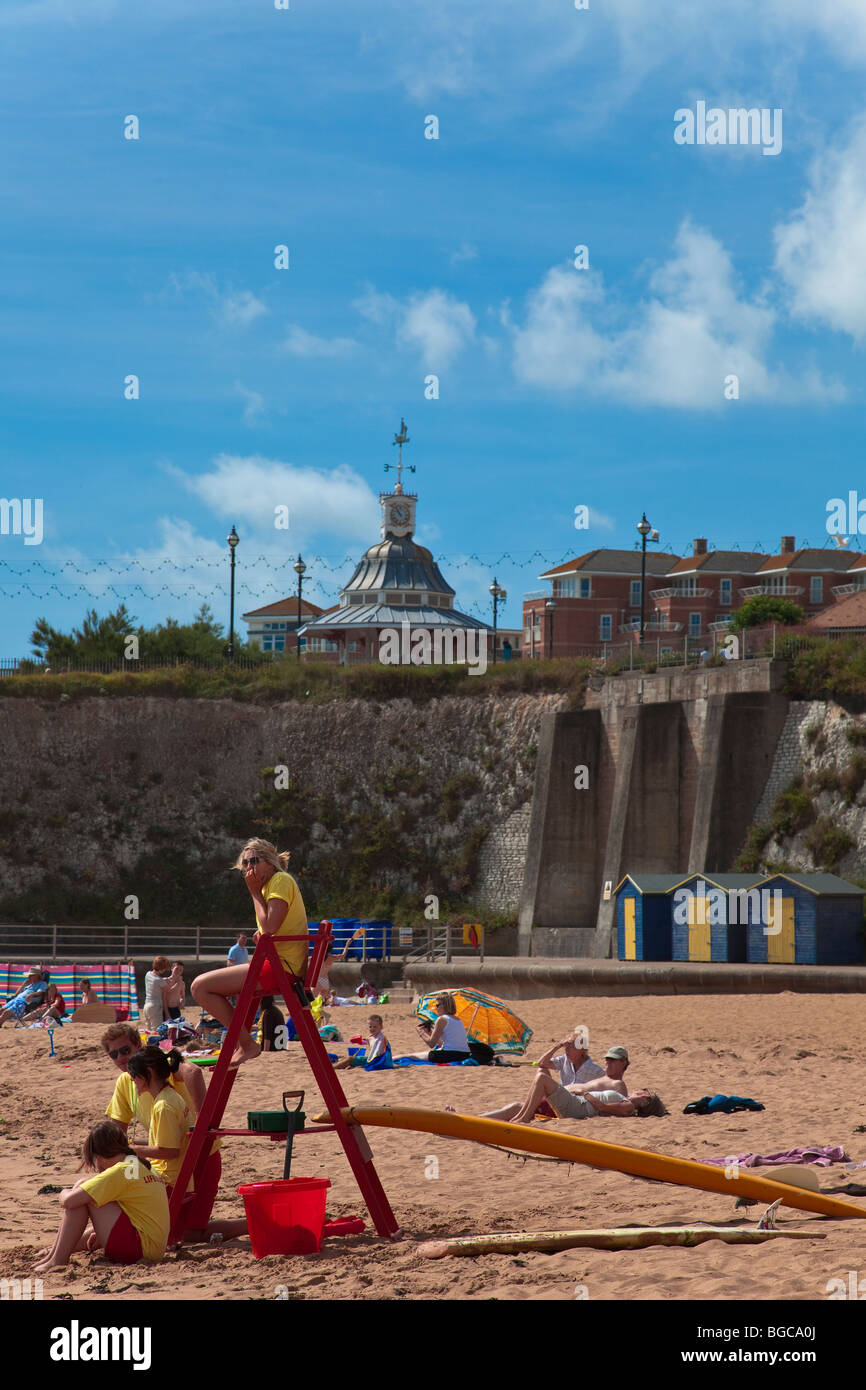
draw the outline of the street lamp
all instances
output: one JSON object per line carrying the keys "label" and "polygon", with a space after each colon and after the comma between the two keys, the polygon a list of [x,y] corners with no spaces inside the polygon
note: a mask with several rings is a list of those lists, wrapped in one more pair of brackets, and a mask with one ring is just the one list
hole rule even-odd
{"label": "street lamp", "polygon": [[228,660],[234,660],[234,603],[235,581],[235,550],[240,541],[233,524],[232,530],[227,538],[227,543],[230,549],[231,562],[230,567],[230,617],[228,651]]}
{"label": "street lamp", "polygon": [[556,602],[552,599],[546,600],[545,607],[549,616],[548,643],[548,659],[552,659],[553,653],[553,635],[554,615],[556,607]]}
{"label": "street lamp", "polygon": [[654,530],[648,521],[644,512],[641,519],[636,528],[641,536],[642,552],[641,577],[641,599],[639,645],[643,647],[645,620],[645,583],[646,561],[646,548],[648,539],[652,542],[659,542],[659,532]]}
{"label": "street lamp", "polygon": [[300,656],[300,638],[299,633],[302,622],[301,611],[302,613],[302,589],[303,577],[307,567],[299,554],[297,561],[293,567],[298,576],[298,595],[297,618],[296,643],[296,658],[299,662]]}
{"label": "street lamp", "polygon": [[493,599],[493,662],[496,663],[497,659],[497,621],[498,605],[504,602],[507,597],[507,591],[499,586],[495,577],[493,583],[488,589]]}

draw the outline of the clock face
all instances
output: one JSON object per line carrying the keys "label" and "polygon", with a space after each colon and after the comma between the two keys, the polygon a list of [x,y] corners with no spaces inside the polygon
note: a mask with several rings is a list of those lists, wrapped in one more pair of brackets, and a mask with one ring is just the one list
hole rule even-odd
{"label": "clock face", "polygon": [[409,520],[410,515],[408,506],[404,504],[394,504],[391,509],[391,517],[392,521],[399,525],[405,525]]}

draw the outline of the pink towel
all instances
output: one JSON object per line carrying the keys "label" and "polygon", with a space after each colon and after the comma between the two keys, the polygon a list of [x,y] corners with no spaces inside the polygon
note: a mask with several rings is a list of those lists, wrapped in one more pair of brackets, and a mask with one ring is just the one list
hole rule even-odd
{"label": "pink towel", "polygon": [[764,1166],[813,1163],[823,1166],[828,1166],[835,1162],[848,1162],[849,1158],[843,1147],[837,1146],[795,1148],[787,1151],[766,1155],[748,1153],[734,1156],[702,1160],[708,1163],[722,1166],[732,1162],[734,1157],[740,1167],[753,1168]]}

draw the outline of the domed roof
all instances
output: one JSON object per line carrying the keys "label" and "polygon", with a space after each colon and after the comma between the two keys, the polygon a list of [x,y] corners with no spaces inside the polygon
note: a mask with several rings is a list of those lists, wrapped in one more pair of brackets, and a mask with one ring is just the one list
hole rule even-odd
{"label": "domed roof", "polygon": [[445,580],[430,551],[409,537],[398,538],[389,534],[366,551],[342,593],[371,593],[375,591],[395,590],[416,591],[423,593],[436,593],[453,596],[455,591]]}

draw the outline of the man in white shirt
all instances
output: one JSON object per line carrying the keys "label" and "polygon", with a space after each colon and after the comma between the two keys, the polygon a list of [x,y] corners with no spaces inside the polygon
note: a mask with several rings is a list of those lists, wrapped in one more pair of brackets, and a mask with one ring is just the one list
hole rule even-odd
{"label": "man in white shirt", "polygon": [[538,1065],[540,1069],[549,1072],[556,1070],[559,1074],[560,1083],[564,1086],[586,1083],[605,1076],[604,1069],[591,1059],[588,1049],[583,1044],[587,1031],[582,1025],[574,1029],[574,1034],[551,1047],[539,1060]]}
{"label": "man in white shirt", "polygon": [[[630,1094],[623,1078],[629,1063],[629,1057],[625,1047],[617,1045],[610,1048],[605,1056],[605,1067],[604,1072],[593,1063],[598,1075],[587,1081],[566,1086],[552,1074],[552,1062],[542,1068],[542,1063],[549,1054],[539,1062],[539,1070],[527,1100],[514,1102],[492,1112],[484,1112],[483,1118],[512,1121],[519,1115],[539,1113],[550,1118],[549,1112],[543,1108],[549,1097],[561,1087],[574,1095],[580,1096],[590,1092],[615,1091],[625,1098]],[[589,1058],[585,1049],[576,1049],[577,1053]],[[534,1107],[529,1111],[530,1103]]]}

